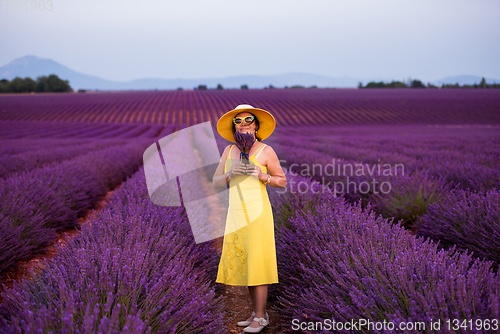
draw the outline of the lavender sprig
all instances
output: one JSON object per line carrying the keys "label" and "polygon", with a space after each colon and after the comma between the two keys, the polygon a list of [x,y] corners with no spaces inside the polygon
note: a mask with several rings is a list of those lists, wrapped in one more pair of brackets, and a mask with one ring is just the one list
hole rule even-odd
{"label": "lavender sprig", "polygon": [[250,133],[247,132],[243,133],[239,132],[235,132],[234,136],[235,140],[237,146],[241,152],[240,156],[240,160],[242,155],[246,157],[246,158],[249,163],[249,152],[255,141],[255,140],[254,136]]}

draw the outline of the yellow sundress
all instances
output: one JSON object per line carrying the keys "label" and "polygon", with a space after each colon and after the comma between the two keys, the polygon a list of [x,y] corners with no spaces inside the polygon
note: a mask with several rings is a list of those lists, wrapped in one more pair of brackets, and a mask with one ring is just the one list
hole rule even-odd
{"label": "yellow sundress", "polygon": [[[275,242],[273,214],[265,183],[254,176],[236,175],[229,183],[229,204],[221,257],[218,268],[216,282],[228,285],[251,286],[278,283],[278,275]],[[258,156],[266,145],[264,143],[255,157],[255,153],[250,156],[250,163],[259,165],[263,173],[267,173],[267,168],[256,161]],[[224,169],[225,174],[232,166],[231,152],[234,146],[232,144]]]}

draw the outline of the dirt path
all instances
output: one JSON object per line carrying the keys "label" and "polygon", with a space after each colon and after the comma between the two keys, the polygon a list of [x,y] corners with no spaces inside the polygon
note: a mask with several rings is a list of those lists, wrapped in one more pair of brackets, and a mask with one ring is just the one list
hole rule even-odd
{"label": "dirt path", "polygon": [[[227,333],[243,333],[243,327],[237,326],[237,322],[245,320],[249,318],[252,312],[252,302],[249,293],[248,288],[244,286],[239,286],[223,285],[224,289],[217,295],[222,295],[227,298],[226,301],[227,308],[224,320],[231,319],[227,326]],[[282,326],[278,325],[280,317],[279,312],[278,302],[270,299],[269,290],[268,291],[268,300],[266,306],[266,311],[269,316],[270,324],[260,332],[267,334],[283,332]],[[214,240],[214,247],[221,255],[223,240],[223,236]]]}
{"label": "dirt path", "polygon": [[[231,322],[227,325],[228,333],[243,333],[243,327],[237,326],[237,322],[245,320],[252,314],[252,304],[247,287],[239,286],[227,286],[225,290],[222,294],[228,298],[227,301],[226,317],[223,319],[231,319]],[[279,313],[272,308],[273,304],[268,301],[266,305],[266,311],[269,315],[270,323],[262,332],[267,334],[272,333],[281,333],[282,331],[280,326],[278,326],[279,318]]]}
{"label": "dirt path", "polygon": [[17,267],[7,272],[5,278],[0,283],[0,305],[3,301],[3,297],[2,293],[4,290],[2,284],[5,284],[7,288],[12,288],[14,283],[29,277],[29,273],[32,269],[37,276],[45,266],[46,260],[51,259],[56,253],[56,245],[61,244],[63,245],[80,233],[80,230],[83,225],[89,222],[90,218],[102,209],[109,202],[109,198],[120,186],[119,184],[117,187],[109,191],[93,210],[89,210],[86,216],[78,219],[77,223],[78,229],[73,228],[62,232],[57,233],[57,237],[51,245],[47,247],[47,253],[36,255],[30,259],[19,262]]}

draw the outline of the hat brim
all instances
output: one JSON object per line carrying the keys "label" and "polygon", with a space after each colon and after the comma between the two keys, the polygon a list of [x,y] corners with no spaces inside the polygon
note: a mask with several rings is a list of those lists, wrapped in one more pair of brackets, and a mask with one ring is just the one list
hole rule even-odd
{"label": "hat brim", "polygon": [[275,129],[276,123],[275,119],[272,114],[265,110],[258,108],[244,108],[240,109],[234,109],[228,112],[221,116],[217,123],[217,130],[220,135],[228,141],[235,142],[234,135],[232,130],[233,118],[238,114],[244,112],[249,112],[255,115],[259,122],[258,137],[263,140],[269,137]]}

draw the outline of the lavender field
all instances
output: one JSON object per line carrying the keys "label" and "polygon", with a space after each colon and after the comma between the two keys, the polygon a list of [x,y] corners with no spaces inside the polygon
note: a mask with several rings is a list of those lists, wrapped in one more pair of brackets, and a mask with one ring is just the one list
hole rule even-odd
{"label": "lavender field", "polygon": [[[184,208],[155,206],[149,199],[142,160],[144,150],[158,139],[185,127],[210,120],[213,127],[219,117],[243,102],[268,110],[276,116],[277,129],[265,142],[274,148],[288,177],[286,189],[268,187],[275,223],[279,284],[270,285],[268,307],[274,311],[269,333],[498,333],[500,317],[500,93],[493,90],[433,90],[269,89],[261,90],[115,92],[111,93],[10,95],[0,96],[0,278],[2,285],[0,312],[0,333],[231,333],[236,322],[246,317],[225,293],[226,286],[215,282],[220,254],[215,241],[196,244]],[[360,329],[294,328],[294,322],[321,323],[325,318],[344,323],[356,319],[416,326],[408,329]],[[57,234],[77,228],[79,233],[43,263],[43,269],[20,280],[12,280],[20,265],[45,253],[57,240]],[[229,144],[214,131],[220,153]],[[96,205],[108,194],[109,199],[101,210]],[[441,329],[431,328],[431,322],[441,319]],[[84,225],[77,222],[93,212]]]}
{"label": "lavender field", "polygon": [[81,94],[26,94],[21,98],[15,94],[1,95],[0,120],[7,121],[36,121],[121,124],[129,124],[170,125],[183,127],[209,121],[215,124],[223,111],[232,109],[243,101],[251,101],[253,105],[272,111],[279,126],[315,124],[355,125],[364,124],[370,125],[379,124],[500,124],[500,93],[494,89],[446,89],[440,90],[414,89],[252,89],[250,90],[156,91],[97,92]]}

